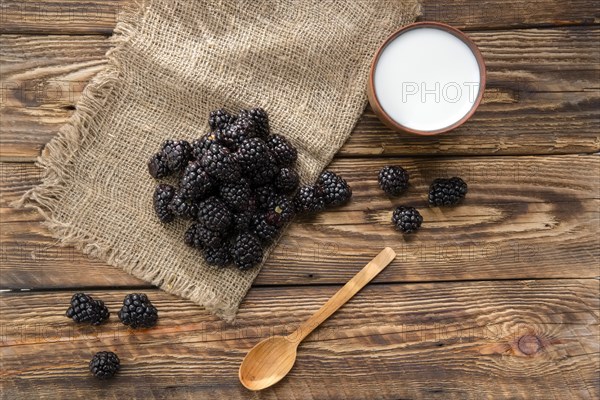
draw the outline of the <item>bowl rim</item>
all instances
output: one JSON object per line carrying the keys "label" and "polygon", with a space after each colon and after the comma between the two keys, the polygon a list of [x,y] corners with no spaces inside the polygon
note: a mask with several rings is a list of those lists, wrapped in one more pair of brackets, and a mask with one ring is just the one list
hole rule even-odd
{"label": "bowl rim", "polygon": [[[392,129],[406,132],[418,135],[427,136],[436,135],[450,131],[464,124],[475,112],[481,103],[485,89],[487,77],[485,61],[477,45],[463,32],[449,25],[438,22],[431,22],[425,21],[410,24],[403,27],[391,34],[378,49],[373,58],[370,68],[367,93],[369,102],[375,113],[382,121]],[[461,119],[446,127],[430,131],[425,131],[412,128],[402,125],[387,114],[379,102],[375,89],[374,79],[376,66],[382,53],[387,46],[400,35],[414,29],[425,28],[427,27],[442,30],[453,35],[465,43],[475,56],[479,68],[480,82],[478,93],[474,103],[469,111]]]}

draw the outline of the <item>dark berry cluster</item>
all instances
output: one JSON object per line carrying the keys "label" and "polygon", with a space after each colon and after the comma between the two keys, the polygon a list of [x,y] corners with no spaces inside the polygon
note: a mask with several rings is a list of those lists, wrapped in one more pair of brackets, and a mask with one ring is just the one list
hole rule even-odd
{"label": "dark berry cluster", "polygon": [[91,360],[89,364],[89,368],[91,373],[98,378],[104,380],[112,378],[116,374],[120,368],[120,361],[118,357],[115,353],[106,351],[100,351],[95,354]]}
{"label": "dark berry cluster", "polygon": [[122,306],[118,313],[119,318],[123,324],[135,329],[140,328],[149,328],[155,325],[158,319],[158,313],[156,309],[145,294],[134,293],[126,295]]}
{"label": "dark berry cluster", "polygon": [[[434,180],[430,187],[428,201],[431,206],[449,206],[458,204],[466,195],[467,191],[467,185],[459,176],[448,179],[439,178]],[[409,173],[400,166],[385,166],[380,171],[378,177],[378,182],[381,189],[387,194],[391,196],[397,196],[404,192],[409,186]],[[404,233],[412,233],[418,230],[423,222],[423,218],[417,209],[407,206],[399,206],[394,211],[392,215],[392,222],[397,230]]]}
{"label": "dark berry cluster", "polygon": [[261,107],[240,111],[236,116],[223,109],[216,110],[210,113],[209,120],[211,131],[190,143],[184,140],[168,140],[164,142],[159,152],[150,158],[148,165],[150,175],[157,179],[175,176],[180,182],[176,185],[161,183],[156,186],[153,200],[155,212],[161,222],[170,223],[177,217],[193,221],[183,237],[186,244],[203,252],[205,260],[211,265],[222,266],[233,263],[241,270],[246,270],[258,265],[263,258],[263,247],[273,241],[295,214],[318,212],[330,206],[341,205],[350,199],[352,192],[346,181],[332,172],[324,172],[315,185],[299,187],[300,178],[294,167],[298,156],[297,150],[283,135],[271,134],[268,115]]}
{"label": "dark berry cluster", "polygon": [[434,180],[430,187],[429,196],[429,204],[433,206],[450,206],[458,203],[467,195],[467,185],[460,177],[453,177],[448,179],[439,178]]}
{"label": "dark berry cluster", "polygon": [[84,293],[75,293],[71,299],[70,306],[65,315],[77,323],[88,323],[92,325],[98,325],[105,321],[109,318],[110,314],[108,309],[101,300],[95,300],[90,296]]}

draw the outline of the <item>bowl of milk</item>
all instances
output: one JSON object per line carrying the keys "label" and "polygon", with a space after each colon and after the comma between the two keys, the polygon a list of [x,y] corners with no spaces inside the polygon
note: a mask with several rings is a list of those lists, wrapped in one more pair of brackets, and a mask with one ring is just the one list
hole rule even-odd
{"label": "bowl of milk", "polygon": [[418,22],[404,27],[389,37],[378,50],[372,62],[367,91],[369,101],[376,115],[392,129],[421,135],[434,135],[449,131],[461,125],[471,117],[480,103],[485,89],[486,77],[485,63],[477,46],[462,32],[448,25],[435,22]]}

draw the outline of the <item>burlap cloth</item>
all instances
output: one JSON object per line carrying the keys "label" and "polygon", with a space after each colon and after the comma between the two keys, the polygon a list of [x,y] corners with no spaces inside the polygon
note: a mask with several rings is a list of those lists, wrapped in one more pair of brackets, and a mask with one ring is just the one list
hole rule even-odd
{"label": "burlap cloth", "polygon": [[182,239],[187,224],[180,222],[165,227],[158,221],[151,206],[155,182],[147,173],[146,161],[166,138],[196,138],[208,129],[207,118],[209,111],[223,106],[233,111],[252,106],[262,106],[269,113],[273,132],[284,134],[299,150],[298,168],[303,182],[312,182],[346,140],[366,104],[365,90],[370,60],[378,47],[388,35],[417,16],[420,8],[416,0],[270,0],[236,1],[150,0],[123,12],[116,27],[107,67],[87,86],[72,118],[46,147],[38,162],[44,170],[43,183],[26,193],[17,205],[37,208],[43,215],[52,234],[64,245],[73,245],[91,256],[99,258],[167,291],[192,300],[226,320],[234,318],[240,303],[261,268],[241,272],[234,268],[216,269],[205,264],[200,253],[187,247]]}

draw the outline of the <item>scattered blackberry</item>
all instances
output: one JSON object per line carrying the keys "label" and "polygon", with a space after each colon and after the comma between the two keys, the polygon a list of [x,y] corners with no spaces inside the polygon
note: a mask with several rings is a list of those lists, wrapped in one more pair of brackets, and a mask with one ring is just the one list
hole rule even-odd
{"label": "scattered blackberry", "polygon": [[268,204],[265,216],[265,220],[271,225],[281,227],[286,223],[291,221],[294,217],[295,211],[293,202],[285,196],[280,195],[276,195],[271,198]]}
{"label": "scattered blackberry", "polygon": [[302,186],[299,190],[294,198],[294,203],[296,212],[300,214],[317,212],[325,209],[325,199],[324,195],[323,190],[320,186]]}
{"label": "scattered blackberry", "polygon": [[192,248],[201,249],[205,248],[203,244],[198,236],[197,230],[202,227],[199,223],[193,223],[186,231],[184,235],[184,243]]}
{"label": "scattered blackberry", "polygon": [[423,219],[419,212],[413,207],[408,207],[400,206],[395,209],[392,216],[392,221],[396,228],[398,230],[404,233],[412,233],[418,230],[422,223]]}
{"label": "scattered blackberry", "polygon": [[166,184],[159,184],[156,188],[154,193],[153,200],[154,209],[160,221],[164,223],[172,222],[176,218],[170,207],[170,204],[174,196],[175,196],[176,190],[173,186]]}
{"label": "scattered blackberry", "polygon": [[408,188],[409,174],[402,167],[396,166],[386,166],[380,170],[378,180],[380,188],[387,194],[391,196],[397,196]]}
{"label": "scattered blackberry", "polygon": [[108,309],[101,300],[95,300],[90,296],[83,293],[75,293],[71,299],[70,306],[65,315],[77,323],[88,323],[92,325],[98,325],[107,320],[110,314]]}
{"label": "scattered blackberry", "polygon": [[327,206],[336,206],[341,205],[349,201],[352,195],[352,191],[350,187],[344,179],[338,175],[330,171],[325,171],[320,176],[317,183],[323,187],[325,202]]}
{"label": "scattered blackberry", "polygon": [[254,120],[247,117],[239,117],[235,122],[220,130],[216,134],[218,141],[232,150],[236,150],[243,141],[249,138],[257,136],[256,135],[255,127],[256,128]]}
{"label": "scattered blackberry", "polygon": [[192,155],[195,160],[199,161],[210,147],[213,143],[217,143],[217,138],[215,133],[211,132],[204,135],[200,138],[193,141],[192,144]]}
{"label": "scattered blackberry", "polygon": [[230,114],[230,113],[223,109],[218,109],[210,112],[209,117],[209,124],[212,130],[222,130],[226,128],[235,121],[235,117]]}
{"label": "scattered blackberry", "polygon": [[242,169],[249,176],[254,174],[259,168],[268,163],[270,154],[267,145],[262,139],[256,137],[254,138],[250,138],[242,141],[237,152],[237,158]]}
{"label": "scattered blackberry", "polygon": [[96,377],[103,380],[112,378],[120,369],[120,361],[117,355],[112,352],[102,351],[96,353],[91,360],[89,364],[89,368],[92,374]]}
{"label": "scattered blackberry", "polygon": [[180,187],[182,194],[186,197],[196,199],[205,197],[210,193],[213,186],[213,182],[207,173],[202,168],[200,162],[196,161],[189,163],[184,172],[180,182]]}
{"label": "scattered blackberry", "polygon": [[221,267],[227,265],[231,261],[231,257],[229,247],[227,243],[222,246],[217,248],[208,248],[204,249],[203,254],[205,260],[208,264]]}
{"label": "scattered blackberry", "polygon": [[152,304],[145,294],[132,293],[134,294],[129,294],[124,298],[123,305],[117,315],[123,324],[135,329],[140,328],[149,328],[153,326],[157,323],[158,315],[157,309]]}
{"label": "scattered blackberry", "polygon": [[201,164],[205,171],[212,177],[219,180],[227,182],[234,182],[239,180],[241,172],[240,167],[234,155],[224,146],[214,143],[212,143],[201,158]]}
{"label": "scattered blackberry", "polygon": [[299,184],[300,179],[298,173],[294,170],[290,168],[285,167],[281,168],[279,173],[275,179],[275,186],[278,192],[285,194],[289,194],[294,192],[297,188]]}
{"label": "scattered blackberry", "polygon": [[229,207],[233,210],[243,210],[248,208],[251,194],[250,184],[243,178],[234,183],[224,183],[220,186],[219,191],[220,197],[226,204]]}
{"label": "scattered blackberry", "polygon": [[166,160],[166,158],[162,152],[156,154],[152,156],[148,162],[148,167],[149,173],[153,178],[157,179],[161,179],[167,177],[171,172],[168,167]]}
{"label": "scattered blackberry", "polygon": [[447,179],[439,178],[434,180],[430,187],[429,194],[429,204],[433,206],[446,206],[458,204],[466,196],[468,189],[467,184],[460,177],[452,177],[454,178]]}
{"label": "scattered blackberry", "polygon": [[255,121],[256,133],[260,138],[266,139],[270,132],[268,116],[264,109],[260,108],[255,108],[247,110],[241,110],[238,117],[248,117]]}
{"label": "scattered blackberry", "polygon": [[234,264],[241,270],[246,270],[255,266],[262,261],[263,255],[263,250],[260,241],[254,236],[248,233],[242,233],[237,236],[233,243],[231,252]]}
{"label": "scattered blackberry", "polygon": [[289,143],[287,139],[280,135],[270,135],[266,141],[266,144],[269,149],[274,157],[277,163],[280,167],[284,167],[293,165],[297,158],[297,150]]}
{"label": "scattered blackberry", "polygon": [[257,237],[263,242],[268,243],[272,241],[276,238],[280,231],[280,227],[272,225],[267,222],[265,214],[257,214],[253,216],[250,225],[250,233],[254,234]]}
{"label": "scattered blackberry", "polygon": [[218,198],[213,196],[202,202],[198,206],[198,221],[201,223],[207,228],[213,231],[224,233],[230,225],[232,216],[231,212],[223,202]]}
{"label": "scattered blackberry", "polygon": [[181,218],[188,220],[192,220],[196,218],[198,211],[197,205],[196,205],[191,197],[185,195],[182,191],[176,192],[169,205],[169,208],[174,215]]}
{"label": "scattered blackberry", "polygon": [[162,146],[162,152],[166,158],[167,165],[171,172],[176,173],[182,172],[185,167],[192,157],[192,147],[189,142],[182,140],[166,140]]}

